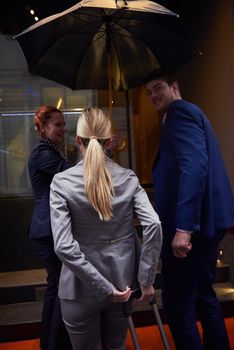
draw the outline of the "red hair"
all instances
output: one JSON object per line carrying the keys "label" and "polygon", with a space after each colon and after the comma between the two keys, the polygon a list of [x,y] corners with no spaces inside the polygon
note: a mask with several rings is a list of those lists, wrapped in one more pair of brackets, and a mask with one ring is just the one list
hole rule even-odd
{"label": "red hair", "polygon": [[42,129],[45,124],[52,118],[52,113],[57,112],[62,114],[61,110],[58,109],[58,108],[51,106],[41,106],[35,113],[34,117],[34,121],[35,127],[39,134],[42,135]]}

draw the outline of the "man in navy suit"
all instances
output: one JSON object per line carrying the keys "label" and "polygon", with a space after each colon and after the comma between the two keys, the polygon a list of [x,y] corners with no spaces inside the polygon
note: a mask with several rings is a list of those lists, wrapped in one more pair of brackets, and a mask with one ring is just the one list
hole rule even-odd
{"label": "man in navy suit", "polygon": [[[155,197],[155,208],[161,220],[163,229],[162,268],[162,300],[168,323],[178,350],[199,350],[203,349],[222,350],[229,350],[229,342],[222,313],[212,285],[215,276],[218,247],[228,228],[234,225],[234,205],[233,196],[217,140],[211,125],[202,110],[197,106],[182,99],[177,80],[173,75],[158,69],[147,77],[145,84],[147,94],[155,109],[162,118],[163,126],[159,150],[153,169],[153,177]],[[203,340],[201,340],[198,330],[196,320],[198,314],[203,330]]]}

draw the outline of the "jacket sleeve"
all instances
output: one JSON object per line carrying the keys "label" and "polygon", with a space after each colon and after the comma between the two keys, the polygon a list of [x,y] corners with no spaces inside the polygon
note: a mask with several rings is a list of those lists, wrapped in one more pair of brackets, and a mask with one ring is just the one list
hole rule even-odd
{"label": "jacket sleeve", "polygon": [[134,211],[142,226],[143,231],[143,235],[139,265],[138,274],[138,280],[141,285],[147,286],[153,284],[155,279],[157,268],[158,261],[160,256],[162,241],[162,234],[161,223],[158,216],[150,202],[148,196],[143,188],[138,184],[134,197]]}
{"label": "jacket sleeve", "polygon": [[99,300],[102,300],[112,293],[114,286],[88,261],[83,253],[80,249],[79,243],[73,238],[70,212],[64,192],[59,182],[58,175],[55,175],[51,184],[50,197],[51,219],[51,223],[54,242],[54,247],[55,251],[62,263],[74,273],[81,281],[85,283],[87,287],[94,290]]}
{"label": "jacket sleeve", "polygon": [[179,168],[179,186],[176,213],[176,227],[183,230],[192,231],[198,229],[200,217],[200,212],[206,184],[208,169],[208,159],[204,129],[201,118],[199,115],[199,111],[195,110],[191,111],[182,107],[174,106],[174,109],[171,114],[168,114],[166,123],[169,130],[169,137],[173,147],[178,168]]}

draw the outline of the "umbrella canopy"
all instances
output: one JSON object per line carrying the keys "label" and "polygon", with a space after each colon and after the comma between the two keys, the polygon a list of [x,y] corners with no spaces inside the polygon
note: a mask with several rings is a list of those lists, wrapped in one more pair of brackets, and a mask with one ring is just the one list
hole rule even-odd
{"label": "umbrella canopy", "polygon": [[65,11],[42,20],[14,37],[19,42],[27,61],[30,73],[41,76],[74,89],[112,89],[125,91],[131,88],[141,85],[146,75],[154,69],[159,66],[172,70],[177,70],[189,60],[198,54],[198,50],[192,45],[190,41],[182,32],[178,20],[177,15],[159,4],[150,1],[132,0],[127,1],[107,0],[83,0]]}

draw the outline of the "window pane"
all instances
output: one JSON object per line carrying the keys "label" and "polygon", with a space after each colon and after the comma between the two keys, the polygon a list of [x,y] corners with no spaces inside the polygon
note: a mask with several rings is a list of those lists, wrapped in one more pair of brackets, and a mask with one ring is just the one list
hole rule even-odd
{"label": "window pane", "polygon": [[[4,112],[0,114],[0,197],[19,196],[28,196],[32,195],[32,190],[27,168],[28,156],[39,138],[34,126],[34,112],[23,112],[19,113],[15,112],[10,113]],[[71,110],[67,111],[63,111],[67,130],[65,137],[63,149],[65,157],[74,165],[81,157],[78,146],[76,144],[76,127],[78,118],[80,111]]]}

